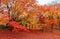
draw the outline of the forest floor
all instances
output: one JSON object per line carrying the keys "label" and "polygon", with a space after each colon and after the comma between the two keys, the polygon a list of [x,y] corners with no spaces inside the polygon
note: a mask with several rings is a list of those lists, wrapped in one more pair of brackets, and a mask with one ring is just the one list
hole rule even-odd
{"label": "forest floor", "polygon": [[12,32],[6,29],[2,30],[0,30],[0,39],[60,39],[60,31],[58,30],[53,31],[55,32],[47,32],[35,31],[27,32],[21,31],[17,33],[16,32]]}

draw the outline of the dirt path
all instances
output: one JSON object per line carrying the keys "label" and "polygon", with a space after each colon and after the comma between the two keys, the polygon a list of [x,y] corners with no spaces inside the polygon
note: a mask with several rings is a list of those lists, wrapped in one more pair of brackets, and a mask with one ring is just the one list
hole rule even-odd
{"label": "dirt path", "polygon": [[60,39],[60,31],[57,30],[52,33],[53,32],[42,32],[38,31],[28,32],[19,31],[21,32],[16,33],[6,30],[0,30],[0,39]]}

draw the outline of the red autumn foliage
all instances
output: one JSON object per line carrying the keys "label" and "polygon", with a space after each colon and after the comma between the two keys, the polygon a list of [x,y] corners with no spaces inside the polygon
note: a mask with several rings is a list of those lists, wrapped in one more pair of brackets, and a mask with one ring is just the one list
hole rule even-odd
{"label": "red autumn foliage", "polygon": [[[8,15],[5,12],[3,12],[3,16],[4,17],[3,20],[1,18],[0,23],[2,25],[3,23],[8,23],[8,24],[10,27],[13,27],[13,31],[15,31],[18,32],[18,30],[23,30],[29,32],[29,31],[27,27],[23,27],[27,25],[22,26],[25,23],[23,22],[23,24],[20,25],[19,23],[20,21],[19,20],[23,18],[26,18],[29,19],[29,21],[31,21],[31,24],[28,23],[29,25],[28,26],[32,26],[33,25],[35,26],[37,25],[38,26],[39,25],[40,26],[40,24],[38,24],[38,22],[40,23],[41,21],[42,27],[46,28],[47,30],[50,29],[53,23],[53,26],[59,26],[59,23],[57,21],[59,21],[59,20],[57,20],[57,18],[55,19],[55,16],[56,16],[56,17],[59,16],[60,14],[59,15],[57,13],[59,13],[60,12],[60,10],[57,8],[57,5],[56,8],[55,7],[53,7],[53,5],[52,6],[39,6],[37,4],[35,4],[35,0],[13,0],[10,2],[13,3],[11,4],[12,7],[8,8],[8,12],[7,13],[9,13],[9,16],[5,16],[5,15]],[[9,1],[8,0],[0,0],[0,2],[2,2],[2,3],[7,5]],[[35,21],[32,20],[35,20],[37,13],[40,13],[38,14],[39,16],[38,16],[39,18],[38,18],[39,20],[36,20],[37,22],[35,23]],[[5,11],[3,9],[8,7],[4,7],[4,8],[0,9],[0,11]],[[10,21],[10,19],[9,16],[11,17],[11,20],[13,20],[13,21]],[[45,18],[45,17],[47,15],[48,18]],[[51,19],[49,16],[51,16],[52,15]],[[57,14],[57,16],[53,14]],[[54,15],[54,18],[52,19],[53,16]],[[40,14],[43,13],[43,15]],[[15,17],[16,17],[16,20],[15,20]],[[31,18],[34,18],[31,20]],[[16,22],[16,21],[19,21],[19,22]],[[14,2],[12,2],[12,1],[14,1]],[[16,3],[14,3],[16,1]],[[43,16],[45,14],[45,16]],[[29,16],[28,18],[27,16]],[[43,24],[44,22],[45,24]],[[22,17],[22,18],[19,17]],[[14,4],[12,5],[12,4]],[[15,11],[17,11],[15,12]],[[29,13],[27,14],[27,13]],[[18,15],[18,14],[20,14]],[[2,17],[2,16],[0,15]],[[14,15],[12,16],[12,15]],[[49,20],[48,19],[49,18]],[[25,21],[23,20],[23,21]],[[37,24],[35,25],[35,24]],[[35,28],[35,29],[37,29]],[[9,6],[8,6],[9,7]],[[56,8],[57,8],[57,9]],[[30,10],[29,10],[30,9]],[[56,10],[56,11],[55,11]],[[14,14],[13,14],[14,13]],[[19,19],[18,18],[19,18]],[[59,18],[60,19],[60,18]],[[33,28],[34,28],[34,27]]]}
{"label": "red autumn foliage", "polygon": [[45,22],[46,18],[44,16],[40,15],[39,18],[41,22]]}
{"label": "red autumn foliage", "polygon": [[12,22],[9,22],[8,25],[13,27],[20,28],[21,28],[21,27],[18,22],[14,22],[16,21]]}
{"label": "red autumn foliage", "polygon": [[20,26],[18,22],[12,21],[14,22],[9,22],[8,24],[10,27],[14,27],[14,31],[17,32],[19,31],[17,30],[23,30],[29,32],[30,32],[27,27],[22,27],[21,24]]}

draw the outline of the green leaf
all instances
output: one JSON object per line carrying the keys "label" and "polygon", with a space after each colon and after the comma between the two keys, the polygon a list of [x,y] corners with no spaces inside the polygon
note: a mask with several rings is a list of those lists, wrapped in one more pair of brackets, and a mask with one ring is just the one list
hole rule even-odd
{"label": "green leaf", "polygon": [[3,29],[9,27],[6,25],[0,25],[0,29]]}

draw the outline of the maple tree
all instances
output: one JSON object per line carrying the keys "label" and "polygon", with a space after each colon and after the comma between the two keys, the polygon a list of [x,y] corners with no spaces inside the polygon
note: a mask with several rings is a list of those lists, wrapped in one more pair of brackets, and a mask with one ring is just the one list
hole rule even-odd
{"label": "maple tree", "polygon": [[[29,33],[29,29],[33,29],[31,30],[38,29],[43,29],[50,30],[51,28],[55,28],[60,26],[60,9],[55,7],[59,7],[60,5],[60,4],[58,4],[47,6],[48,5],[44,6],[40,6],[35,3],[37,1],[33,0],[1,0],[2,5],[0,6],[4,5],[4,6],[0,8],[0,13],[1,11],[0,15],[1,13],[0,18],[0,25],[8,24],[9,27],[13,27],[13,31],[16,31],[17,32],[22,29],[23,30],[28,31]],[[4,10],[7,9],[7,11]],[[5,6],[6,6],[6,7],[5,8]]]}

